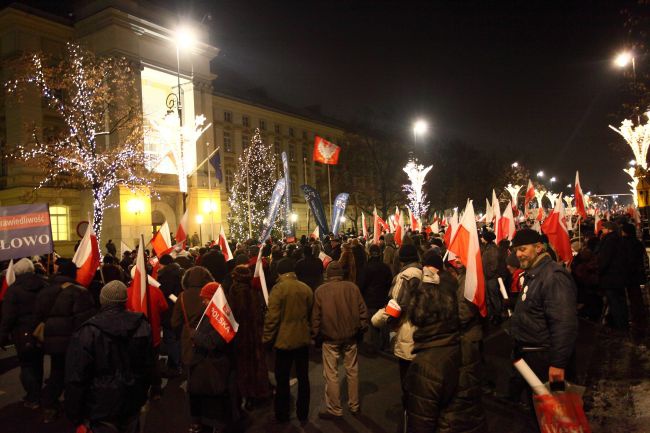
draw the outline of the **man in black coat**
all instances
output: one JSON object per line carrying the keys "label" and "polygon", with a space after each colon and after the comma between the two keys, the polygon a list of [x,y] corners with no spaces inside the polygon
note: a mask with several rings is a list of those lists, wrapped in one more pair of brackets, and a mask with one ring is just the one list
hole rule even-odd
{"label": "man in black coat", "polygon": [[[390,267],[383,262],[381,250],[378,245],[371,245],[369,249],[369,259],[365,267],[360,287],[361,292],[368,309],[368,316],[371,317],[380,309],[386,306],[389,299],[388,293],[391,287],[392,279],[392,272]],[[378,328],[371,326],[367,335],[370,351],[373,352],[380,350],[388,350],[389,340],[389,329],[386,327]]]}
{"label": "man in black coat", "polygon": [[642,242],[638,238],[636,234],[636,228],[632,223],[623,224],[621,232],[622,236],[621,240],[626,256],[626,283],[627,295],[630,301],[630,306],[631,320],[634,326],[643,329],[647,320],[647,310],[640,286],[646,284],[646,268],[647,254]]}
{"label": "man in black coat", "polygon": [[553,261],[545,250],[541,236],[536,231],[529,229],[520,229],[514,236],[512,246],[524,272],[523,288],[511,318],[511,334],[515,342],[515,357],[524,359],[539,378],[544,382],[564,381],[566,375],[570,376],[578,329],[576,300],[577,290],[570,273],[558,263]]}
{"label": "man in black coat", "polygon": [[66,357],[65,384],[65,404],[66,414],[75,426],[85,425],[93,432],[137,432],[141,407],[146,403],[148,390],[150,385],[154,362],[151,329],[143,313],[126,312],[127,288],[121,281],[112,281],[103,287],[100,294],[101,309],[99,313],[84,323],[72,337]]}
{"label": "man in black coat", "polygon": [[39,406],[43,376],[43,351],[37,346],[32,334],[37,323],[34,313],[37,295],[46,285],[46,280],[36,274],[32,261],[27,258],[23,258],[14,264],[14,270],[16,277],[15,283],[8,287],[2,306],[2,321],[0,325],[0,346],[5,346],[10,336],[15,346],[20,366],[20,377],[21,383],[26,392],[24,399],[24,406],[34,409]]}
{"label": "man in black coat", "polygon": [[596,252],[598,264],[599,282],[600,289],[605,292],[610,312],[610,325],[616,329],[627,329],[629,325],[628,320],[628,315],[627,302],[625,290],[626,284],[626,272],[627,268],[626,257],[626,253],[618,231],[618,226],[614,223],[610,221],[605,221],[603,225],[601,241]]}
{"label": "man in black coat", "polygon": [[158,281],[160,284],[160,288],[166,298],[169,308],[161,315],[162,335],[162,345],[167,355],[167,371],[162,373],[166,376],[173,377],[180,375],[181,368],[180,359],[180,340],[178,335],[171,325],[171,316],[175,303],[174,298],[178,298],[182,290],[181,281],[185,271],[174,260],[168,253],[161,257],[159,262],[160,266],[158,272]]}
{"label": "man in black coat", "polygon": [[311,246],[305,246],[302,248],[303,258],[296,262],[295,271],[298,280],[303,282],[309,286],[314,291],[323,281],[323,263],[320,259],[313,256],[313,252]]}

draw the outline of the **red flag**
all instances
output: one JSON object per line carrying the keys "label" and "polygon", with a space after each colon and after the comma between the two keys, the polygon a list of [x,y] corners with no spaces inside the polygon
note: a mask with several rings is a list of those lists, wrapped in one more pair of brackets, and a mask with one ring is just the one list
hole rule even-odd
{"label": "red flag", "polygon": [[550,243],[553,247],[560,259],[568,265],[572,261],[573,257],[565,217],[564,206],[562,202],[562,195],[556,201],[555,208],[551,214],[546,219],[542,225],[542,231],[548,238]]}
{"label": "red flag", "polygon": [[515,230],[514,216],[512,208],[511,203],[505,208],[503,216],[499,219],[499,229],[498,233],[497,242],[498,243],[503,239],[512,240]]}
{"label": "red flag", "polygon": [[318,224],[310,236],[310,238],[317,239],[319,239],[319,229]]}
{"label": "red flag", "polygon": [[223,227],[223,225],[221,225],[218,243],[220,247],[226,261],[228,261],[234,258],[227,240]]}
{"label": "red flag", "polygon": [[379,222],[380,218],[378,217],[376,208],[375,207],[373,214],[374,218],[373,223],[373,244],[378,245],[380,236],[380,224]]}
{"label": "red flag", "polygon": [[367,239],[368,237],[368,231],[366,222],[365,215],[362,210],[361,214],[362,218],[362,232],[364,239]]}
{"label": "red flag", "polygon": [[[254,272],[253,280],[259,280],[259,287],[261,287],[264,298],[266,305],[268,305],[268,290],[263,267],[264,263],[262,256],[262,252],[263,248],[259,248],[257,259]],[[254,287],[258,285],[255,283]]]}
{"label": "red flag", "polygon": [[525,203],[524,208],[528,210],[529,204],[530,202],[535,199],[535,190],[532,182],[529,178],[528,187],[525,196]]}
{"label": "red flag", "polygon": [[449,223],[445,232],[443,239],[447,248],[448,248],[458,227],[459,223],[458,211],[454,208],[454,213],[452,217],[449,221]]}
{"label": "red flag", "polygon": [[188,216],[189,208],[184,214],[180,221],[180,223],[177,230],[175,238],[177,244],[183,242],[187,241],[188,223]]}
{"label": "red flag", "polygon": [[399,216],[396,220],[396,224],[394,238],[395,242],[398,247],[401,247],[402,243],[403,234],[402,219],[402,214],[400,210],[399,215]]}
{"label": "red flag", "polygon": [[313,155],[313,160],[324,164],[333,165],[337,165],[340,152],[340,147],[335,144],[328,141],[319,136],[315,136],[314,150]]}
{"label": "red flag", "polygon": [[602,229],[603,222],[598,212],[596,212],[595,217],[594,232],[597,236]]}
{"label": "red flag", "polygon": [[137,311],[147,313],[146,296],[148,275],[146,273],[143,242],[141,237],[140,241],[135,265],[132,269],[132,277],[131,288],[133,296],[133,300],[132,305],[133,311]]}
{"label": "red flag", "polygon": [[97,238],[92,229],[92,225],[89,224],[87,229],[72,260],[75,264],[77,268],[76,281],[83,286],[88,287],[93,279],[100,264],[100,256]]}
{"label": "red flag", "polygon": [[487,316],[487,310],[485,302],[485,282],[482,264],[478,235],[474,210],[471,200],[469,200],[461,221],[448,248],[462,262],[466,269],[464,293],[465,298],[476,305],[479,309],[482,316]]}
{"label": "red flag", "polygon": [[575,207],[576,211],[584,221],[587,216],[585,206],[584,198],[582,190],[579,179],[579,174],[576,170],[575,185]]}
{"label": "red flag", "polygon": [[222,286],[220,285],[211,299],[204,313],[204,315],[208,317],[210,323],[226,342],[230,342],[236,334],[239,326],[229,306],[225,295]]}
{"label": "red flag", "polygon": [[2,301],[4,297],[9,286],[10,286],[14,283],[16,278],[15,275],[13,258],[10,261],[4,277],[2,281],[2,285],[0,289],[0,301]]}
{"label": "red flag", "polygon": [[[493,188],[492,195],[492,205],[494,220],[494,231],[497,239],[501,238],[499,231],[500,230],[499,226],[501,218],[500,206],[495,192]],[[488,224],[492,221],[486,221]]]}
{"label": "red flag", "polygon": [[536,215],[536,220],[541,222],[544,219],[545,215],[544,211],[542,207],[539,207],[538,210],[537,217]]}
{"label": "red flag", "polygon": [[170,229],[166,220],[154,236],[151,241],[152,246],[156,255],[160,257],[165,254],[167,254],[172,248]]}

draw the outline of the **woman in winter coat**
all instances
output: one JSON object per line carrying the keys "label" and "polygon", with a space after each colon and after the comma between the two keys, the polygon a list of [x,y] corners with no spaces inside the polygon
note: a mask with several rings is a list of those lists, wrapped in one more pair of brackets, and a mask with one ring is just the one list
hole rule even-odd
{"label": "woman in winter coat", "polygon": [[339,263],[342,267],[344,271],[344,280],[350,281],[356,284],[357,274],[357,270],[356,261],[354,255],[352,251],[352,246],[348,241],[342,245],[342,252],[340,256]]}
{"label": "woman in winter coat", "polygon": [[262,399],[270,396],[270,391],[264,347],[262,343],[264,320],[264,300],[261,292],[252,288],[251,283],[252,275],[249,268],[245,265],[238,265],[231,274],[233,281],[228,298],[229,305],[239,326],[234,342],[235,355],[237,374],[237,383],[241,396],[246,398],[246,409],[252,409],[256,399]]}
{"label": "woman in winter coat", "polygon": [[457,280],[443,270],[442,258],[433,254],[424,258],[423,280],[421,285],[413,292],[409,303],[408,312],[411,322],[417,327],[413,335],[414,345],[413,351],[416,355],[408,370],[406,378],[407,399],[407,431],[412,433],[427,432],[451,432],[478,433],[487,431],[484,414],[480,402],[480,388],[467,376],[472,372],[463,369],[465,355],[461,343],[461,337],[457,293]]}

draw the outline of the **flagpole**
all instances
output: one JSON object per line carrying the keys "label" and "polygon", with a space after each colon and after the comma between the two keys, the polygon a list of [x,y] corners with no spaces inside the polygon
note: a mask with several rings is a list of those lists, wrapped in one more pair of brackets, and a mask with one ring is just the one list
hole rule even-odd
{"label": "flagpole", "polygon": [[[330,168],[330,164],[327,164],[328,182],[329,202],[330,217],[332,217],[332,200],[331,187]],[[330,222],[333,224],[333,221]]]}
{"label": "flagpole", "polygon": [[[149,318],[150,298],[148,287],[148,275],[146,272],[146,261],[144,264],[144,270],[143,268],[144,275],[140,277],[145,279],[144,280],[144,285],[146,304],[146,308],[145,315]],[[142,233],[141,235],[141,243],[143,246],[144,242],[144,237]],[[142,252],[138,252],[138,254],[142,254],[144,258],[144,249]],[[136,266],[137,264],[137,257],[136,259]],[[141,285],[142,287],[142,282]]]}
{"label": "flagpole", "polygon": [[209,203],[210,220],[211,234],[211,241],[215,239],[214,236],[214,228],[213,213],[214,213],[212,192],[211,187],[211,180],[210,165],[212,164],[207,164],[208,170],[208,181],[209,199],[208,203]]}
{"label": "flagpole", "polygon": [[[307,232],[308,236],[311,232],[310,231],[310,210],[306,200],[305,201],[306,208],[307,214]],[[304,184],[309,184],[307,176],[307,161],[306,157],[303,157],[304,180]]]}

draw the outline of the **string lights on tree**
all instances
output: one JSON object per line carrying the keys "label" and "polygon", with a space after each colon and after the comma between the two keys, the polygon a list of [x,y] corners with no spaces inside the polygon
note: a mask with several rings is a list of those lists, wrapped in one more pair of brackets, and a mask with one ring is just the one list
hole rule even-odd
{"label": "string lights on tree", "polygon": [[13,144],[8,153],[8,158],[25,162],[31,166],[41,169],[44,174],[37,187],[57,187],[91,189],[93,198],[93,229],[100,237],[104,212],[108,206],[108,198],[118,185],[123,185],[133,190],[149,191],[154,181],[145,168],[148,161],[143,151],[143,129],[141,108],[136,90],[137,70],[124,57],[99,57],[76,44],[69,42],[61,56],[57,57],[42,52],[22,57],[13,65],[14,79],[5,83],[5,88],[9,94],[22,99],[23,93],[36,87],[47,106],[57,114],[60,124],[53,131],[32,125],[27,142]]}
{"label": "string lights on tree", "polygon": [[408,203],[407,205],[415,217],[420,217],[426,215],[430,204],[426,201],[426,195],[423,191],[426,176],[433,166],[426,167],[418,163],[417,159],[411,159],[403,169],[409,178],[410,184],[403,185],[403,190],[407,193]]}
{"label": "string lights on tree", "polygon": [[236,240],[241,241],[257,236],[266,216],[267,208],[278,176],[276,171],[277,157],[272,148],[262,140],[259,129],[256,129],[250,143],[238,158],[233,184],[228,194],[229,211],[227,219],[230,230],[230,236]]}
{"label": "string lights on tree", "polygon": [[647,162],[647,156],[650,145],[650,113],[645,113],[645,115],[649,120],[644,124],[640,124],[635,126],[631,120],[625,119],[622,123],[619,129],[609,125],[610,128],[620,134],[625,140],[631,148],[635,158],[636,166],[642,168],[644,171],[648,169]]}

